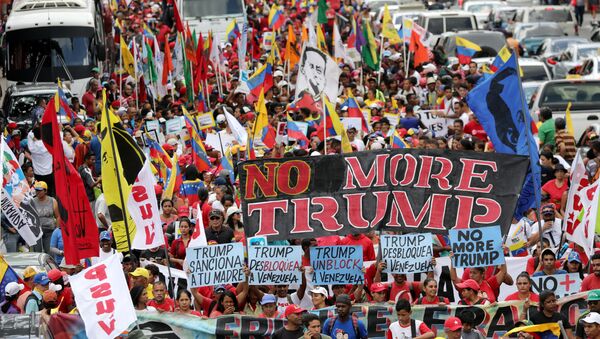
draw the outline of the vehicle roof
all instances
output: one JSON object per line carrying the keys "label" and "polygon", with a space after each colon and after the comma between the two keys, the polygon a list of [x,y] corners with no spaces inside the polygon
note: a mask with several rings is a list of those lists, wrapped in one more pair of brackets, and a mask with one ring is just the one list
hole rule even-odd
{"label": "vehicle roof", "polygon": [[568,46],[568,49],[572,49],[589,48],[599,48],[600,50],[600,42],[592,42],[588,43],[572,44]]}
{"label": "vehicle roof", "polygon": [[12,95],[25,95],[32,94],[55,93],[57,90],[57,85],[53,83],[39,83],[35,84],[13,85],[8,88],[12,91]]}
{"label": "vehicle roof", "polygon": [[524,9],[526,12],[530,12],[538,10],[561,10],[559,9],[566,10],[570,10],[570,8],[566,6],[556,5],[538,5],[534,6],[531,6],[527,7]]}
{"label": "vehicle roof", "polygon": [[88,1],[76,0],[22,0],[17,2],[13,5],[13,9],[7,20],[6,27],[7,31],[38,27],[46,27],[59,26],[66,27],[75,26],[94,27],[94,15],[95,7],[90,5]]}
{"label": "vehicle roof", "polygon": [[501,7],[504,7],[502,1],[492,0],[488,1],[482,0],[476,0],[472,1],[467,1],[463,4],[463,8],[469,7],[471,5],[491,4],[494,4],[501,5],[495,8]]}
{"label": "vehicle roof", "polygon": [[457,10],[446,10],[442,11],[427,11],[420,14],[424,17],[447,17],[466,16],[473,16],[474,14],[470,12]]}
{"label": "vehicle roof", "polygon": [[479,30],[463,30],[465,31],[461,31],[455,32],[451,31],[442,33],[440,36],[444,37],[449,36],[453,36],[470,35],[474,34],[487,35],[492,35],[490,34],[497,35],[503,35],[503,33],[499,31]]}
{"label": "vehicle roof", "polygon": [[[566,84],[587,83],[596,83],[600,84],[600,80],[590,79],[558,79],[554,80],[550,80],[543,83],[542,85],[545,86],[549,84],[559,84],[563,83]],[[600,57],[593,57],[596,58],[600,58]],[[588,58],[591,59],[593,58]]]}
{"label": "vehicle roof", "polygon": [[543,67],[544,63],[541,61],[536,59],[528,58],[519,58],[519,65],[522,66],[533,66],[542,65]]}

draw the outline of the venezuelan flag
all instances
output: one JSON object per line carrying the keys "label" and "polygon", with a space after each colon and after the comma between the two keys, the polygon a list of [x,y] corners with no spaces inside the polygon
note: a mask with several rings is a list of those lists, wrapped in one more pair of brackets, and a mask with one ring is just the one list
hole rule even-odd
{"label": "venezuelan flag", "polygon": [[456,36],[456,55],[461,65],[462,64],[468,64],[471,60],[473,56],[476,52],[481,51],[481,47],[478,45],[466,39]]}
{"label": "venezuelan flag", "polygon": [[268,25],[270,29],[278,30],[282,27],[285,21],[285,18],[283,12],[279,6],[273,5],[269,13],[268,20]]}
{"label": "venezuelan flag", "polygon": [[181,183],[179,190],[179,196],[184,199],[188,199],[188,206],[190,206],[199,200],[197,192],[198,192],[198,189],[205,186],[201,179],[196,179],[194,180],[186,180]]}
{"label": "venezuelan flag", "polygon": [[348,97],[346,101],[341,105],[348,107],[348,117],[360,118],[362,122],[362,131],[368,134],[369,130],[369,126],[367,121],[356,100],[352,94],[351,90],[348,90]]}
{"label": "venezuelan flag", "polygon": [[340,120],[339,116],[335,110],[334,105],[328,100],[327,96],[324,96],[324,113],[325,111],[324,127],[328,136],[341,136],[342,153],[351,153],[352,149],[344,127]]}
{"label": "venezuelan flag", "polygon": [[271,125],[269,124],[268,117],[264,95],[264,91],[261,91],[259,97],[258,101],[256,105],[256,110],[259,114],[255,121],[254,132],[252,138],[256,137],[254,134],[257,130],[260,134],[261,140],[266,147],[271,148],[275,147],[275,139],[276,135],[275,131]]}
{"label": "venezuelan flag", "polygon": [[4,258],[0,256],[0,303],[4,301],[5,291],[6,285],[11,282],[23,283],[17,274],[8,264],[4,259]]}
{"label": "venezuelan flag", "polygon": [[173,159],[174,168],[170,175],[166,184],[165,189],[162,196],[162,199],[172,199],[174,192],[179,192],[179,188],[182,182],[181,172],[178,163],[178,158],[175,152]]}
{"label": "venezuelan flag", "polygon": [[149,150],[149,154],[152,162],[157,165],[160,179],[161,177],[164,182],[168,182],[173,167],[171,159],[164,149],[154,140],[148,137],[146,139]]}
{"label": "venezuelan flag", "polygon": [[56,94],[55,100],[56,110],[59,116],[63,116],[67,118],[67,121],[73,121],[77,116],[75,112],[71,109],[69,105],[68,100],[62,88],[62,84],[60,80],[58,82],[58,90]]}
{"label": "venezuelan flag", "polygon": [[211,169],[211,163],[209,159],[198,131],[195,125],[193,117],[190,116],[186,109],[182,107],[184,112],[185,123],[189,133],[192,150],[192,157],[194,165],[196,166],[199,172]]}
{"label": "venezuelan flag", "polygon": [[250,160],[255,160],[256,158],[256,156],[254,148],[254,136],[248,128],[248,133],[249,137],[247,139],[247,143],[246,147],[247,153],[247,159]]}
{"label": "venezuelan flag", "polygon": [[261,90],[268,91],[273,85],[273,77],[272,64],[268,62],[261,67],[247,80],[247,84],[250,91],[255,97],[259,96]]}
{"label": "venezuelan flag", "polygon": [[225,151],[224,155],[221,159],[221,168],[229,170],[229,176],[231,184],[234,184],[235,180],[235,174],[232,160],[232,156],[231,147],[228,147]]}
{"label": "venezuelan flag", "polygon": [[295,121],[288,120],[287,123],[287,129],[288,137],[297,140],[298,144],[299,145],[303,148],[305,149],[309,146],[309,141],[305,134],[302,132],[298,125]]}
{"label": "venezuelan flag", "polygon": [[405,142],[403,138],[399,135],[398,130],[395,129],[393,134],[390,137],[390,143],[392,148],[395,149],[399,149],[410,148],[410,145]]}
{"label": "venezuelan flag", "polygon": [[505,336],[516,333],[523,332],[527,333],[532,334],[537,338],[546,339],[558,339],[561,334],[560,324],[556,323],[548,323],[544,324],[523,326],[518,327],[511,330],[506,333]]}
{"label": "venezuelan flag", "polygon": [[511,56],[511,52],[505,45],[498,53],[498,54],[493,61],[489,68],[493,72],[495,72],[507,62]]}
{"label": "venezuelan flag", "polygon": [[234,39],[240,38],[241,34],[235,18],[229,24],[226,29],[227,41],[236,40]]}

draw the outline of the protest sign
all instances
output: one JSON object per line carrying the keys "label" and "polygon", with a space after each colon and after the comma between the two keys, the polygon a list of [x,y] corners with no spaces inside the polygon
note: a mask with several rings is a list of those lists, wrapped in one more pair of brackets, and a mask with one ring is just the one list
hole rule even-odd
{"label": "protest sign", "polygon": [[157,130],[155,131],[160,131],[160,124],[158,120],[148,120],[150,121],[146,121],[146,130],[148,131],[152,131]]}
{"label": "protest sign", "polygon": [[361,246],[325,246],[321,247],[310,247],[310,259],[311,265],[314,270],[312,283],[316,285],[341,284],[364,284],[364,275],[362,271],[362,266],[363,258]]}
{"label": "protest sign", "polygon": [[189,269],[188,274],[188,283],[189,287],[209,286],[241,282],[245,280],[245,276],[243,271],[244,261],[244,249],[242,243],[232,243],[228,244],[224,244],[187,248],[185,261]]}
{"label": "protest sign", "polygon": [[582,281],[580,277],[579,273],[570,273],[568,274],[558,274],[547,276],[531,277],[533,293],[534,292],[538,294],[545,290],[550,290],[554,292],[559,299],[579,292],[580,290]]}
{"label": "protest sign", "polygon": [[504,256],[502,246],[502,238],[501,231],[499,226],[493,226],[491,227],[483,227],[475,229],[451,229],[449,233],[452,250],[454,255],[452,263],[454,267],[475,267],[496,266],[504,263]]}
{"label": "protest sign", "polygon": [[394,130],[399,123],[400,121],[400,114],[388,113],[384,113],[384,117],[387,118],[390,123],[391,129],[392,130]]}
{"label": "protest sign", "polygon": [[285,285],[301,283],[301,276],[302,246],[249,246],[248,251],[249,268],[251,272],[249,283],[252,285]]}
{"label": "protest sign", "polygon": [[212,112],[206,112],[208,113],[199,114],[196,116],[196,120],[198,123],[201,130],[211,128],[215,126],[215,123],[214,118]]}
{"label": "protest sign", "polygon": [[129,325],[137,320],[135,311],[118,255],[113,255],[100,263],[90,267],[76,275],[68,277],[70,282],[77,306],[78,311],[85,324],[86,333],[89,338],[114,338],[129,327]]}
{"label": "protest sign", "polygon": [[448,129],[449,119],[443,118],[444,117],[439,117],[432,111],[418,111],[414,113],[420,118],[422,123],[426,126],[426,128],[435,133],[435,137],[444,136],[448,135]]}
{"label": "protest sign", "polygon": [[318,101],[323,95],[327,95],[327,97],[333,99],[337,98],[339,79],[339,75],[341,71],[334,59],[325,53],[318,49],[313,47],[305,47],[302,53],[296,84],[296,98],[302,98],[305,94],[309,95],[314,99]]}
{"label": "protest sign", "polygon": [[181,130],[183,125],[181,124],[181,120],[176,118],[172,119],[166,120],[165,125],[166,134],[178,134]]}
{"label": "protest sign", "polygon": [[434,270],[431,264],[433,256],[433,246],[432,235],[429,233],[422,233],[418,234],[392,235],[381,235],[380,243],[382,254],[382,258],[387,266],[385,272],[395,274],[401,274],[425,272]]}
{"label": "protest sign", "polygon": [[508,231],[529,162],[527,157],[494,153],[409,149],[388,149],[336,155],[246,161],[239,164],[238,170],[240,181],[243,217],[247,237],[266,236],[271,240],[365,233],[379,229],[388,231],[413,233],[426,232],[445,234],[451,228],[476,228],[497,225]]}
{"label": "protest sign", "polygon": [[347,130],[353,127],[357,129],[357,131],[361,131],[362,129],[362,119],[357,117],[345,117],[340,119],[345,130],[346,129]]}

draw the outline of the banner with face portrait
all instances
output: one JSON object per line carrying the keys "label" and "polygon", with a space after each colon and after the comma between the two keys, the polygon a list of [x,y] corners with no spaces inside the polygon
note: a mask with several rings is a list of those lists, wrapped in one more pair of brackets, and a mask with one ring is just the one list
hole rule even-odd
{"label": "banner with face portrait", "polygon": [[341,71],[334,59],[317,48],[306,46],[302,52],[296,86],[296,98],[301,99],[309,94],[315,101],[319,102],[322,98],[323,93],[327,95],[330,100],[336,100],[338,93],[338,88],[339,76]]}

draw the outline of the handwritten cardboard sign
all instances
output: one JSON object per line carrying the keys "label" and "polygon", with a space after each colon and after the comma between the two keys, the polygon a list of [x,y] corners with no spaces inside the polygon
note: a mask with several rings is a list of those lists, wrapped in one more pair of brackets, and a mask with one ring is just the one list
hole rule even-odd
{"label": "handwritten cardboard sign", "polygon": [[326,246],[322,247],[310,247],[311,266],[313,267],[314,271],[312,283],[317,285],[340,284],[360,284],[364,283],[364,275],[362,271],[363,257],[361,246]]}
{"label": "handwritten cardboard sign", "polygon": [[186,263],[189,269],[188,274],[188,283],[190,287],[209,286],[241,282],[245,280],[245,276],[243,271],[244,259],[244,249],[242,243],[232,243],[228,244],[212,245],[192,248],[187,248],[186,253]]}
{"label": "handwritten cardboard sign", "polygon": [[251,272],[249,283],[252,285],[287,285],[301,282],[301,272],[302,250],[301,246],[250,246],[248,250],[249,268]]}
{"label": "handwritten cardboard sign", "polygon": [[457,268],[472,267],[480,267],[501,265],[505,262],[502,247],[502,238],[500,226],[493,226],[489,227],[483,227],[472,229],[450,229],[449,234],[452,250],[454,254],[452,265]]}
{"label": "handwritten cardboard sign", "polygon": [[433,256],[433,242],[431,233],[415,233],[417,234],[394,235],[381,235],[380,245],[382,250],[382,259],[387,263],[386,272],[394,274],[401,274],[427,272],[433,269],[431,263]]}

